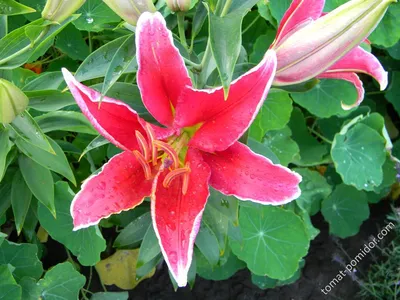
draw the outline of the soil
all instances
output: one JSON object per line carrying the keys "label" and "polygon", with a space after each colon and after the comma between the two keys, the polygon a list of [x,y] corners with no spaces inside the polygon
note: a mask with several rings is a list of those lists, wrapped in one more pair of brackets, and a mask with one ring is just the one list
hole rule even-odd
{"label": "soil", "polygon": [[[311,243],[309,252],[306,258],[306,264],[301,278],[295,284],[272,289],[262,290],[252,284],[250,272],[246,270],[239,271],[230,279],[222,281],[211,281],[198,277],[192,290],[188,287],[179,289],[175,292],[169,278],[168,271],[165,264],[160,267],[153,277],[142,282],[133,290],[129,292],[129,299],[140,300],[192,300],[201,300],[205,299],[220,300],[253,300],[257,299],[280,300],[296,300],[355,299],[359,289],[359,285],[372,262],[378,258],[380,250],[374,249],[357,266],[357,271],[351,276],[345,276],[326,296],[321,290],[344,268],[343,264],[347,264],[360,252],[360,248],[372,237],[376,236],[382,227],[386,225],[386,216],[391,210],[389,201],[383,201],[376,205],[371,205],[371,215],[368,221],[364,222],[359,233],[355,236],[345,239],[336,239],[329,235],[329,227],[320,213],[312,218],[313,223],[321,232]],[[94,274],[90,290],[94,292],[103,291],[94,272]],[[391,238],[389,234],[381,244],[389,243]],[[117,286],[108,287],[108,291],[118,291]],[[87,270],[83,270],[85,274]]]}

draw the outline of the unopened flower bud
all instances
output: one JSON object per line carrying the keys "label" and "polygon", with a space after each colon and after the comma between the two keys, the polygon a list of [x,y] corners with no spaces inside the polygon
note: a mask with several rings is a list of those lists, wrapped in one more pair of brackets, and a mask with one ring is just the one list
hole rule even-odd
{"label": "unopened flower bud", "polygon": [[14,120],[16,116],[24,111],[28,104],[29,99],[22,91],[9,81],[0,78],[0,123],[6,124],[10,123]]}
{"label": "unopened flower bud", "polygon": [[190,10],[191,4],[191,0],[166,0],[167,5],[171,11],[177,12],[180,11],[185,12],[189,10]]}
{"label": "unopened flower bud", "polygon": [[155,12],[156,10],[152,0],[103,0],[108,6],[126,22],[131,25],[136,26],[139,17],[142,13],[147,12]]}
{"label": "unopened flower bud", "polygon": [[81,7],[85,2],[85,0],[47,0],[46,4],[42,12],[42,17],[47,20],[59,23],[61,23],[69,17]]}

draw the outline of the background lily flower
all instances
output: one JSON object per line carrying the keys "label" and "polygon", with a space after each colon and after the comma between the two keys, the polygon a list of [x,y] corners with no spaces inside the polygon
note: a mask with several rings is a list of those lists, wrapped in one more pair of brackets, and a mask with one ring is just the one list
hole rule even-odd
{"label": "background lily flower", "polygon": [[342,79],[350,82],[356,87],[358,94],[358,100],[353,106],[343,106],[346,110],[358,105],[364,99],[364,91],[362,83],[356,73],[364,73],[373,77],[379,82],[381,90],[386,89],[388,82],[388,75],[374,55],[362,49],[359,44],[364,41],[379,23],[391,2],[397,2],[393,0],[354,0],[350,1],[327,14],[322,13],[325,2],[324,0],[294,0],[281,21],[276,38],[271,48],[276,51],[278,63],[277,72],[273,84],[277,86],[291,85],[303,82],[313,78],[329,78]]}
{"label": "background lily flower", "polygon": [[103,0],[109,7],[125,21],[131,25],[136,26],[139,17],[142,13],[147,11],[150,12],[155,12],[156,10],[152,0],[112,0]]}
{"label": "background lily flower", "polygon": [[255,117],[268,93],[276,70],[276,56],[274,51],[268,51],[260,64],[233,82],[229,96],[225,102],[223,88],[203,90],[194,89],[183,60],[173,42],[172,35],[160,13],[144,13],[138,20],[136,40],[138,65],[137,79],[144,104],[148,110],[163,127],[152,125],[141,119],[135,111],[120,101],[105,96],[99,109],[100,93],[77,82],[67,70],[63,70],[66,82],[83,113],[103,136],[125,151],[113,157],[103,168],[101,172],[87,179],[71,204],[71,212],[76,230],[96,224],[102,219],[116,213],[133,208],[141,203],[145,197],[151,196],[151,209],[153,224],[164,257],[172,274],[180,287],[187,285],[187,275],[192,259],[194,243],[209,193],[209,184],[224,194],[264,204],[279,205],[287,203],[300,195],[299,183],[302,177],[282,166],[275,165],[268,159],[253,152],[245,145],[238,142],[239,137],[246,131]]}

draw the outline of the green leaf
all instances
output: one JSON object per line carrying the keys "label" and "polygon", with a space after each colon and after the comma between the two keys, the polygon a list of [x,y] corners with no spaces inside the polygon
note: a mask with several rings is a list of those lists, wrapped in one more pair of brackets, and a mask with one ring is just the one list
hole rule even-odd
{"label": "green leaf", "polygon": [[10,300],[21,299],[22,293],[21,287],[17,284],[12,274],[13,267],[10,265],[0,265],[0,299],[6,300]]}
{"label": "green leaf", "polygon": [[98,133],[92,126],[85,116],[82,113],[70,111],[53,111],[35,118],[38,124],[44,133],[60,130],[65,131],[69,131],[82,133],[86,133],[94,135],[98,135]]}
{"label": "green leaf", "polygon": [[[115,54],[123,43],[128,39],[129,35],[115,39],[99,48],[88,56],[79,67],[75,74],[76,79],[81,82],[92,79],[103,77],[106,73]],[[137,64],[135,60],[133,60],[130,65],[125,72],[128,73],[136,72]]]}
{"label": "green leaf", "polygon": [[275,30],[269,29],[266,34],[261,35],[256,39],[252,50],[253,50],[251,54],[250,53],[249,61],[253,63],[257,64],[262,61],[262,60],[270,45],[271,45],[275,38],[276,32]]}
{"label": "green leaf", "polygon": [[342,104],[351,105],[356,103],[358,95],[356,90],[352,84],[344,80],[326,79],[321,79],[319,83],[310,90],[302,93],[292,93],[291,96],[295,102],[305,108],[310,112],[315,115],[322,118],[327,118],[335,115],[338,116],[347,116],[351,111],[342,109]]}
{"label": "green leaf", "polygon": [[137,262],[137,268],[143,267],[145,265],[154,259],[161,251],[159,244],[158,239],[156,235],[152,224],[150,224],[143,239],[139,252],[139,254]]}
{"label": "green leaf", "polygon": [[389,90],[385,93],[385,98],[391,103],[392,103],[398,115],[400,116],[400,71],[396,71],[392,73],[392,79]]}
{"label": "green leaf", "polygon": [[134,245],[143,240],[145,235],[148,230],[149,226],[152,226],[151,221],[151,217],[150,212],[146,212],[148,213],[143,214],[134,220],[127,226],[121,231],[115,240],[113,246],[117,248],[122,248],[126,247],[130,248],[130,246]]}
{"label": "green leaf", "polygon": [[46,168],[24,155],[20,155],[18,160],[20,169],[26,183],[33,194],[55,217],[56,213],[54,201],[54,185],[53,178],[50,171]]}
{"label": "green leaf", "polygon": [[196,11],[194,16],[193,19],[191,34],[191,39],[193,45],[194,40],[196,37],[200,32],[204,24],[208,14],[206,7],[206,6],[201,3],[198,5],[197,6]]}
{"label": "green leaf", "polygon": [[84,156],[89,152],[93,150],[103,146],[109,144],[110,142],[102,136],[100,135],[98,136],[92,140],[84,150],[80,156],[80,159]]}
{"label": "green leaf", "polygon": [[41,291],[41,298],[48,300],[71,299],[78,299],[80,289],[83,288],[86,281],[86,278],[78,272],[75,269],[71,263],[67,262],[58,264],[54,267],[47,271],[43,279],[39,280],[38,285]]}
{"label": "green leaf", "polygon": [[128,300],[129,296],[129,294],[126,290],[126,292],[101,292],[93,294],[90,300]]}
{"label": "green leaf", "polygon": [[120,77],[129,67],[136,57],[135,36],[136,35],[132,35],[128,37],[116,52],[112,59],[110,64],[105,75],[103,86],[101,91],[102,95],[106,95],[108,91],[116,82]]}
{"label": "green leaf", "polygon": [[390,187],[394,184],[396,183],[397,170],[396,169],[396,163],[391,158],[388,154],[382,168],[383,172],[383,179],[381,184],[377,187],[375,187],[374,192],[378,194],[384,194],[381,198],[386,195],[390,192]]}
{"label": "green leaf", "polygon": [[209,36],[212,54],[216,62],[217,67],[222,83],[223,89],[224,87],[225,98],[227,98],[235,67],[237,61],[240,53],[242,40],[241,29],[244,13],[231,13],[222,17],[215,15],[209,10]]}
{"label": "green leaf", "polygon": [[293,111],[291,119],[289,125],[292,131],[292,136],[293,140],[297,143],[300,149],[300,159],[297,159],[293,162],[302,166],[307,166],[318,165],[322,162],[325,155],[328,154],[328,150],[327,145],[321,144],[311,135],[306,125],[306,122],[303,114],[300,109],[296,108]]}
{"label": "green leaf", "polygon": [[0,183],[6,171],[6,166],[7,156],[10,151],[12,147],[12,143],[9,139],[9,134],[8,129],[1,129],[0,127]]}
{"label": "green leaf", "polygon": [[275,131],[268,131],[263,140],[263,144],[267,146],[276,156],[279,160],[280,164],[286,166],[290,163],[294,161],[295,157],[299,155],[299,148],[296,142],[291,138],[292,134],[290,128],[286,126],[283,129]]}
{"label": "green leaf", "polygon": [[296,199],[296,203],[300,208],[305,210],[308,214],[312,216],[319,212],[321,206],[321,202],[325,199],[330,195],[332,191],[332,187],[328,184],[325,178],[316,171],[311,170],[303,168],[297,168],[293,170],[302,175],[302,181],[300,184],[301,193],[300,197]]}
{"label": "green leaf", "polygon": [[90,54],[88,46],[84,40],[80,31],[76,27],[71,24],[69,24],[57,37],[56,41],[55,46],[70,57],[75,60],[80,60],[82,61]]}
{"label": "green leaf", "polygon": [[76,13],[81,15],[74,23],[77,29],[82,31],[97,32],[104,30],[104,24],[115,23],[120,22],[120,17],[113,12],[102,0],[87,0],[83,5]]}
{"label": "green leaf", "polygon": [[321,210],[324,217],[330,225],[330,233],[338,236],[342,238],[346,238],[354,235],[358,233],[360,226],[369,216],[368,200],[365,192],[356,189],[350,186],[343,184],[339,184],[333,192],[330,197],[323,201]]}
{"label": "green leaf", "polygon": [[13,0],[2,0],[0,4],[0,15],[6,15],[10,16],[14,15],[27,14],[35,12],[35,10],[34,9],[19,3]]}
{"label": "green leaf", "polygon": [[399,41],[400,37],[400,3],[392,3],[379,24],[369,37],[369,40],[374,44],[386,47],[390,47],[394,45]]}
{"label": "green leaf", "polygon": [[275,154],[271,149],[271,148],[266,145],[267,144],[263,144],[257,141],[252,138],[249,138],[247,145],[251,148],[251,150],[255,152],[256,153],[268,158],[269,159],[275,164],[279,164],[280,162],[278,158]]}
{"label": "green leaf", "polygon": [[22,288],[22,299],[27,300],[36,300],[40,299],[40,293],[41,291],[35,279],[28,277],[23,277],[20,281],[19,283]]}
{"label": "green leaf", "polygon": [[33,146],[40,148],[50,153],[54,153],[54,148],[53,150],[47,138],[44,134],[40,126],[36,122],[30,115],[26,110],[25,112],[16,117],[10,125],[11,128],[15,131],[18,136]]}
{"label": "green leaf", "polygon": [[270,8],[272,16],[280,23],[281,19],[282,19],[284,14],[287,10],[292,2],[291,0],[270,0],[269,3]]}
{"label": "green leaf", "polygon": [[78,259],[81,264],[85,266],[92,266],[100,261],[100,253],[106,249],[106,243],[97,226],[95,226],[77,231],[73,231],[73,221],[70,212],[70,207],[74,194],[70,189],[66,182],[59,182],[55,184],[55,196],[57,200],[56,205],[57,218],[56,220],[43,205],[39,205],[38,210],[38,217],[41,225],[49,234],[53,239],[61,243],[69,249]]}
{"label": "green leaf", "polygon": [[70,93],[66,92],[62,92],[57,90],[42,90],[38,91],[32,91],[24,92],[29,99],[29,107],[33,108],[36,110],[46,112],[55,111],[76,103],[73,97]]}
{"label": "green leaf", "polygon": [[14,268],[13,273],[14,278],[18,281],[23,277],[26,276],[38,279],[40,278],[43,272],[42,264],[38,258],[37,254],[38,250],[37,246],[32,244],[28,244],[22,243],[18,244],[14,243],[4,240],[0,247],[0,265],[5,265],[10,264]]}
{"label": "green leaf", "polygon": [[65,177],[75,185],[76,185],[76,181],[68,161],[63,151],[59,145],[54,141],[52,139],[48,138],[49,143],[55,152],[55,154],[52,154],[43,150],[39,148],[33,147],[23,139],[17,138],[15,142],[19,150],[23,152],[24,154],[44,167],[53,171]]}
{"label": "green leaf", "polygon": [[232,276],[238,271],[246,267],[245,263],[237,258],[230,250],[224,254],[225,262],[216,266],[211,266],[208,261],[197,247],[194,251],[196,259],[196,263],[197,271],[198,275],[208,280],[224,280],[228,279]]}
{"label": "green leaf", "polygon": [[241,241],[231,239],[230,243],[233,251],[238,257],[246,262],[249,269],[254,273],[258,275],[266,275],[275,279],[285,280],[291,277],[296,272],[299,262],[304,255],[306,255],[309,247],[309,239],[303,222],[297,215],[290,211],[284,209],[271,206],[254,205],[253,207],[241,207],[239,219],[240,226],[240,230],[242,237]]}
{"label": "green leaf", "polygon": [[326,0],[326,2],[324,8],[324,12],[329,12],[335,9],[341,5],[349,1],[347,0]]}
{"label": "green leaf", "polygon": [[48,72],[41,74],[26,84],[23,88],[23,92],[32,91],[53,90],[57,90],[60,86],[61,84],[65,82],[61,71],[56,71],[54,72]]}
{"label": "green leaf", "polygon": [[336,167],[337,172],[341,175],[344,183],[355,186],[357,189],[371,191],[382,183],[383,177],[382,167],[386,158],[384,139],[373,129],[366,125],[359,123],[352,127],[346,132],[341,132],[336,135],[332,145],[331,155]]}
{"label": "green leaf", "polygon": [[23,233],[27,241],[34,244],[37,237],[36,234],[36,230],[38,222],[37,215],[36,217],[37,211],[37,199],[33,198],[30,204],[25,220],[23,227]]}
{"label": "green leaf", "polygon": [[213,231],[203,222],[201,223],[200,229],[196,238],[195,244],[199,249],[212,267],[218,264],[220,253],[219,243]]}
{"label": "green leaf", "polygon": [[289,122],[292,111],[292,101],[290,98],[288,93],[284,92],[276,92],[268,95],[268,97],[262,106],[256,118],[250,128],[250,135],[258,140],[262,140],[262,139],[268,131],[282,129]]}
{"label": "green leaf", "polygon": [[18,170],[14,176],[12,184],[11,195],[11,203],[14,216],[14,219],[18,235],[19,235],[21,231],[25,221],[30,205],[32,197],[32,194],[24,179],[20,170]]}
{"label": "green leaf", "polygon": [[45,53],[49,47],[50,47],[54,37],[67,25],[78,16],[73,15],[60,24],[47,25],[48,31],[47,29],[36,39],[33,47],[30,39],[26,34],[26,28],[34,26],[39,26],[43,25],[44,20],[40,19],[32,22],[13,31],[0,40],[0,69],[12,69],[21,65],[30,60],[34,60]]}
{"label": "green leaf", "polygon": [[237,225],[238,223],[238,216],[239,202],[236,198],[232,196],[228,196],[224,195],[211,187],[210,188],[210,196],[208,200],[207,201],[207,205],[212,207],[224,215],[232,222]]}

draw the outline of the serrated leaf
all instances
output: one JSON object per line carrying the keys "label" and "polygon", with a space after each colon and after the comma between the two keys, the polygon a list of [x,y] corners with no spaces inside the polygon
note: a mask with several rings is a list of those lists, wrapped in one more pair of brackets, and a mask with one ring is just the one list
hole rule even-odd
{"label": "serrated leaf", "polygon": [[19,235],[21,231],[31,203],[32,195],[31,191],[27,185],[24,179],[20,170],[15,173],[12,183],[11,196],[11,203],[14,216],[14,219],[18,235]]}
{"label": "serrated leaf", "polygon": [[385,144],[384,140],[375,130],[364,124],[358,123],[352,127],[344,134],[340,133],[336,135],[332,145],[331,155],[336,167],[337,172],[341,175],[344,183],[355,186],[357,189],[371,191],[382,183],[383,177],[382,167],[386,157]]}
{"label": "serrated leaf", "polygon": [[43,205],[39,205],[38,210],[38,217],[41,225],[49,234],[53,239],[61,243],[71,251],[78,259],[81,264],[85,266],[91,266],[96,264],[100,259],[100,253],[106,249],[106,243],[97,226],[94,226],[76,231],[73,231],[73,222],[70,213],[70,207],[74,194],[70,189],[66,182],[59,182],[55,184],[55,197],[59,200],[55,203],[56,208],[57,218],[56,220]]}
{"label": "serrated leaf", "polygon": [[23,277],[26,276],[38,279],[40,278],[43,272],[42,264],[39,260],[37,255],[38,249],[36,245],[23,243],[18,244],[4,240],[0,247],[0,265],[5,264],[5,265],[10,264],[14,268],[13,273],[14,278],[18,281]]}
{"label": "serrated leaf", "polygon": [[340,184],[327,199],[323,201],[321,210],[324,217],[328,222],[330,226],[330,233],[338,236],[344,238],[357,234],[362,223],[364,221],[369,218],[369,210],[367,197],[364,191],[359,191],[353,187],[344,184]]}
{"label": "serrated leaf", "polygon": [[52,148],[55,152],[55,154],[52,154],[32,146],[24,140],[18,138],[15,142],[19,150],[23,152],[24,154],[44,167],[62,175],[72,182],[76,186],[76,181],[68,161],[63,151],[59,145],[54,141],[48,137],[48,140]]}
{"label": "serrated leaf", "polygon": [[267,132],[273,130],[278,130],[284,128],[287,123],[289,122],[292,111],[292,101],[290,98],[288,93],[284,92],[277,92],[273,93],[269,93],[268,97],[262,106],[256,118],[250,128],[250,135],[256,139],[261,141]]}
{"label": "serrated leaf", "polygon": [[319,83],[310,90],[302,93],[292,93],[292,97],[295,102],[305,108],[313,114],[321,118],[327,118],[333,116],[347,116],[351,111],[342,109],[342,104],[351,105],[357,102],[357,92],[352,84],[343,80],[327,79],[321,79]]}
{"label": "serrated leaf", "polygon": [[305,210],[308,214],[312,216],[319,212],[321,206],[321,202],[329,196],[332,191],[332,187],[328,184],[325,178],[316,171],[311,170],[303,168],[297,168],[293,170],[302,175],[302,181],[300,184],[301,193],[300,197],[296,199],[296,203],[300,208]]}
{"label": "serrated leaf", "polygon": [[76,13],[81,15],[74,23],[77,29],[82,31],[97,32],[104,30],[104,24],[114,23],[118,22],[122,19],[117,15],[101,0],[87,0],[83,5]]}
{"label": "serrated leaf", "polygon": [[18,136],[33,146],[40,148],[51,153],[55,153],[51,146],[47,138],[44,134],[42,129],[30,115],[26,110],[25,112],[16,117],[13,122],[9,125],[16,133]]}
{"label": "serrated leaf", "polygon": [[266,275],[275,279],[285,280],[291,277],[296,272],[299,262],[303,256],[307,254],[309,245],[309,239],[304,225],[302,221],[297,215],[290,211],[280,208],[269,206],[255,205],[252,207],[245,206],[241,207],[239,219],[240,226],[240,230],[242,237],[241,241],[230,239],[230,243],[233,253],[237,255],[240,259],[245,261],[249,269],[254,273],[258,275]]}
{"label": "serrated leaf", "polygon": [[56,217],[56,213],[54,201],[54,182],[51,173],[48,169],[37,163],[28,157],[24,155],[20,155],[18,161],[21,172],[26,183],[29,188],[34,196]]}

